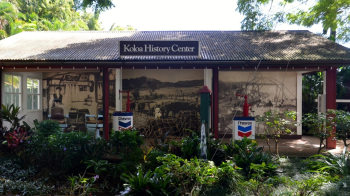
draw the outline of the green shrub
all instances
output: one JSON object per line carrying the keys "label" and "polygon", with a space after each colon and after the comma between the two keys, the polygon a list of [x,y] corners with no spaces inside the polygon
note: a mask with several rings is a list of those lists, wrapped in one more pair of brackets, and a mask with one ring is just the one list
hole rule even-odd
{"label": "green shrub", "polygon": [[51,135],[54,135],[61,131],[61,129],[57,121],[55,121],[50,119],[39,122],[36,122],[35,125],[35,134],[36,134],[43,137],[47,137]]}
{"label": "green shrub", "polygon": [[27,156],[36,167],[49,169],[51,173],[63,173],[71,171],[78,171],[83,168],[82,161],[92,159],[92,155],[88,153],[86,149],[89,149],[89,145],[96,145],[89,138],[85,133],[80,132],[76,132],[64,133],[59,132],[54,135],[51,135],[47,137],[41,137],[40,135],[36,135],[29,141],[28,147],[26,151]]}
{"label": "green shrub", "polygon": [[235,162],[238,167],[243,168],[241,170],[246,177],[250,179],[255,171],[251,169],[252,164],[260,164],[264,163],[263,171],[265,176],[272,176],[276,174],[276,170],[278,163],[278,159],[270,155],[263,152],[263,148],[258,146],[256,141],[245,137],[241,140],[236,140],[232,142],[227,144],[223,147],[227,158],[230,159],[230,158]]}
{"label": "green shrub", "polygon": [[310,171],[327,172],[333,174],[337,174],[343,176],[345,176],[350,175],[350,166],[348,163],[349,156],[349,152],[346,149],[346,147],[344,147],[343,152],[339,155],[333,154],[329,152],[328,153],[327,155],[315,155],[307,159],[306,161],[308,164],[307,166]]}
{"label": "green shrub", "polygon": [[53,187],[48,186],[43,184],[43,182],[38,181],[30,182],[18,180],[12,181],[14,180],[9,180],[1,179],[0,177],[0,195],[19,195],[17,194],[24,195],[48,195],[48,194],[53,192]]}
{"label": "green shrub", "polygon": [[157,159],[162,162],[162,166],[158,167],[171,177],[171,185],[175,188],[180,195],[187,195],[185,194],[197,195],[203,192],[209,191],[215,187],[221,186],[221,184],[229,184],[228,191],[234,190],[238,185],[238,183],[241,179],[240,175],[237,174],[232,163],[227,164],[223,164],[222,168],[215,166],[213,162],[206,162],[202,160],[195,158],[188,160],[178,157],[172,154],[168,154],[163,157],[158,157]]}

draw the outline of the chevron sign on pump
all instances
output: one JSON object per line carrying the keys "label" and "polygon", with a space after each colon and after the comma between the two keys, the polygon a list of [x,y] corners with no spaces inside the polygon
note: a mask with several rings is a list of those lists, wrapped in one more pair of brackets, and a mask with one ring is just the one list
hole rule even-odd
{"label": "chevron sign on pump", "polygon": [[250,139],[255,139],[255,118],[253,117],[234,117],[234,131],[233,135],[235,140],[239,140],[245,137],[249,138]]}

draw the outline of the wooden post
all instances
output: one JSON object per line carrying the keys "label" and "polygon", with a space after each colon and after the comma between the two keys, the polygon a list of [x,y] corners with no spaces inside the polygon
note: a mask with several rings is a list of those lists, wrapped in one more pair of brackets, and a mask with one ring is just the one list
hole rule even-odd
{"label": "wooden post", "polygon": [[[332,109],[336,110],[336,78],[337,66],[330,66],[326,71],[326,109]],[[328,137],[326,141],[326,148],[331,149],[335,149],[336,147],[336,140],[334,140],[334,137],[336,132],[336,128],[334,127],[332,131],[331,130],[332,136]]]}
{"label": "wooden post", "polygon": [[103,125],[104,138],[107,140],[109,140],[109,77],[108,68],[104,67],[103,70],[103,114],[104,118]]}
{"label": "wooden post", "polygon": [[217,68],[213,68],[213,125],[213,129],[215,137],[215,139],[218,139],[219,131],[218,133],[219,124],[218,126],[219,114],[219,95],[218,97],[219,91],[219,72]]}

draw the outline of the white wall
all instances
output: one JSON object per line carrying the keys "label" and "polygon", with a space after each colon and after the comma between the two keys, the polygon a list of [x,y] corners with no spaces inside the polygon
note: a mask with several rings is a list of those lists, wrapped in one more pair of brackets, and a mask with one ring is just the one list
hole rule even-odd
{"label": "white wall", "polygon": [[[21,76],[22,87],[21,92],[22,92],[21,99],[21,110],[19,114],[19,117],[26,115],[24,121],[28,123],[30,126],[34,126],[33,120],[37,119],[38,121],[42,121],[43,117],[42,104],[42,97],[41,95],[39,101],[40,109],[38,110],[27,110],[27,97],[26,82],[28,77],[38,79],[40,80],[39,92],[42,94],[42,73],[36,72],[13,72],[5,71],[5,69],[2,73],[2,82],[1,80],[2,86],[2,103],[3,105],[4,97],[4,74],[11,74]],[[2,126],[10,127],[9,123],[4,121]]]}

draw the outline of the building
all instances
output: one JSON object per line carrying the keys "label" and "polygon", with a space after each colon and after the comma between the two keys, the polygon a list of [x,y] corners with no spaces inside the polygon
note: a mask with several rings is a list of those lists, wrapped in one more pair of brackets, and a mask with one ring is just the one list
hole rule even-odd
{"label": "building", "polygon": [[[70,115],[69,130],[84,130],[84,114],[96,114],[102,112],[104,116],[109,116],[109,122],[105,120],[103,125],[106,130],[111,129],[112,115],[114,111],[125,110],[125,94],[119,95],[119,90],[130,91],[132,101],[131,109],[134,113],[134,126],[143,130],[151,138],[155,131],[161,129],[169,129],[179,126],[196,128],[195,121],[199,114],[199,89],[206,84],[212,91],[212,121],[210,125],[216,137],[220,134],[231,134],[232,117],[241,113],[240,98],[235,94],[247,94],[255,112],[250,115],[259,115],[268,110],[273,109],[280,111],[287,109],[294,110],[301,114],[302,73],[317,71],[326,71],[327,81],[327,109],[336,109],[335,97],[336,91],[335,79],[337,66],[350,64],[350,49],[335,43],[308,31],[139,31],[117,32],[86,32],[24,32],[0,41],[0,54],[2,103],[14,103],[22,108],[21,114],[28,114],[25,121],[30,122],[36,119],[40,121],[47,118],[53,107],[62,107],[65,115]],[[301,136],[301,127],[297,127],[297,134]],[[105,131],[106,138],[110,132]]]}

